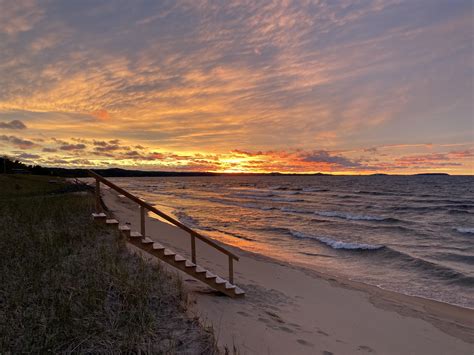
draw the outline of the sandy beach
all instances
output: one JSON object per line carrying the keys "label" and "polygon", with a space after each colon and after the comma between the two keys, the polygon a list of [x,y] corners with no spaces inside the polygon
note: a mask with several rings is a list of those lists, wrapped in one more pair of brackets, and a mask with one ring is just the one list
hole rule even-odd
{"label": "sandy beach", "polygon": [[[228,246],[239,255],[240,261],[235,264],[235,283],[247,292],[243,299],[234,299],[216,294],[212,289],[185,274],[181,275],[191,295],[191,311],[200,317],[203,323],[213,327],[218,338],[218,346],[232,352],[234,348],[241,354],[474,354],[474,311],[434,301],[393,293],[369,286],[321,274],[300,265],[290,265],[285,263]],[[186,233],[167,223],[147,216],[146,223],[147,236],[186,256],[190,255],[190,238]],[[137,205],[105,188],[103,194],[104,201],[112,214],[122,223],[130,223],[133,230],[140,230],[139,210]],[[227,278],[227,259],[221,254],[197,240],[197,263],[222,277]]]}

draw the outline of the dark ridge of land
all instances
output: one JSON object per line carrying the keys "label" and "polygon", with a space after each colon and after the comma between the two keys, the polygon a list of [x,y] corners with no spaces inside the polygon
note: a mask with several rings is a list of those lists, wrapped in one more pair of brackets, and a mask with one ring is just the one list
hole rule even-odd
{"label": "dark ridge of land", "polygon": [[417,174],[413,174],[416,176],[448,176],[451,174],[445,173],[421,173]]}
{"label": "dark ridge of land", "polygon": [[[323,173],[305,174],[293,173],[295,174],[285,174],[277,172],[267,173],[226,173],[204,172],[155,171],[131,170],[119,168],[97,169],[93,168],[95,172],[105,177],[186,177],[209,176],[291,176],[296,175],[307,176],[322,175],[320,176],[332,175]],[[35,165],[27,165],[17,160],[15,161],[8,159],[0,158],[0,173],[4,172],[4,169],[8,173],[43,175],[66,177],[88,177],[88,169],[76,168],[68,168],[46,167]]]}
{"label": "dark ridge of land", "polygon": [[138,256],[130,253],[116,233],[92,222],[90,217],[94,204],[94,198],[85,185],[71,185],[59,178],[25,175],[0,174],[0,353],[11,354],[30,353],[157,353],[216,354],[216,344],[211,331],[203,328],[197,320],[186,315],[187,295],[177,275],[168,273],[158,265],[148,263]]}
{"label": "dark ridge of land", "polygon": [[[155,171],[133,170],[118,168],[97,169],[93,168],[95,172],[105,177],[187,177],[210,176],[337,176],[330,173],[282,173],[278,172],[262,173],[228,173],[179,171]],[[36,165],[28,165],[16,160],[5,159],[0,157],[0,173],[6,172],[9,173],[44,175],[64,177],[88,177],[88,169],[78,168],[69,168],[47,167]],[[338,176],[452,176],[447,173],[422,173],[407,175],[403,175],[380,173],[376,173],[368,175],[353,174],[339,175]]]}

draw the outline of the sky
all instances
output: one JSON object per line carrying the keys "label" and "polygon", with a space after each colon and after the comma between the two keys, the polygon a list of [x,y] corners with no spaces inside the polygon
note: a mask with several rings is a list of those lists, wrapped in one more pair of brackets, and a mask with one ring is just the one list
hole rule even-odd
{"label": "sky", "polygon": [[150,170],[240,172],[291,172],[347,174],[445,172],[453,174],[474,174],[473,5],[472,0],[397,0],[199,1],[110,1],[0,0],[0,153],[27,163],[48,166],[100,168],[115,167]]}

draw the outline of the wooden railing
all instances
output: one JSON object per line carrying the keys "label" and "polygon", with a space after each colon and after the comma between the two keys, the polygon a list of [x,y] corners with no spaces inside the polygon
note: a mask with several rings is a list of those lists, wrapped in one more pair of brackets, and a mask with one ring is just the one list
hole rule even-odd
{"label": "wooden railing", "polygon": [[88,170],[89,175],[95,179],[96,189],[95,187],[96,205],[96,212],[102,212],[102,207],[100,193],[100,182],[108,186],[126,197],[136,203],[140,206],[140,231],[143,237],[146,237],[145,218],[147,211],[149,211],[155,214],[181,229],[189,233],[190,237],[192,262],[196,264],[196,238],[211,246],[224,254],[228,255],[229,282],[233,284],[234,283],[233,260],[239,260],[239,257],[230,251],[208,238],[191,229],[172,217],[166,214],[149,204],[101,176],[91,170]]}

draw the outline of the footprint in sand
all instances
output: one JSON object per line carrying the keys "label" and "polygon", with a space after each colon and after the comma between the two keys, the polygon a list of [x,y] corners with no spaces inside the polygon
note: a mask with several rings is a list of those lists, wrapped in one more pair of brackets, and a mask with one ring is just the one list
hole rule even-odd
{"label": "footprint in sand", "polygon": [[249,314],[245,313],[247,312],[242,311],[238,311],[237,313],[243,316],[248,317],[249,317]]}
{"label": "footprint in sand", "polygon": [[369,353],[370,353],[374,352],[374,350],[368,346],[362,345],[358,347],[358,350],[361,351],[365,351]]}
{"label": "footprint in sand", "polygon": [[278,328],[286,332],[290,333],[294,333],[294,331],[289,328],[284,326],[281,326]]}
{"label": "footprint in sand", "polygon": [[285,324],[283,323],[285,323],[280,317],[280,316],[275,313],[269,311],[265,311],[265,313],[266,313],[272,317],[273,319],[279,323]]}
{"label": "footprint in sand", "polygon": [[325,336],[329,336],[329,334],[321,330],[318,330],[317,333]]}
{"label": "footprint in sand", "polygon": [[322,350],[322,354],[325,355],[333,355],[335,354],[329,351],[324,350],[323,352]]}
{"label": "footprint in sand", "polygon": [[307,346],[313,346],[315,345],[305,340],[301,339],[297,339],[297,342],[300,344]]}
{"label": "footprint in sand", "polygon": [[299,324],[293,323],[289,323],[289,325],[297,329],[301,329],[301,326]]}

